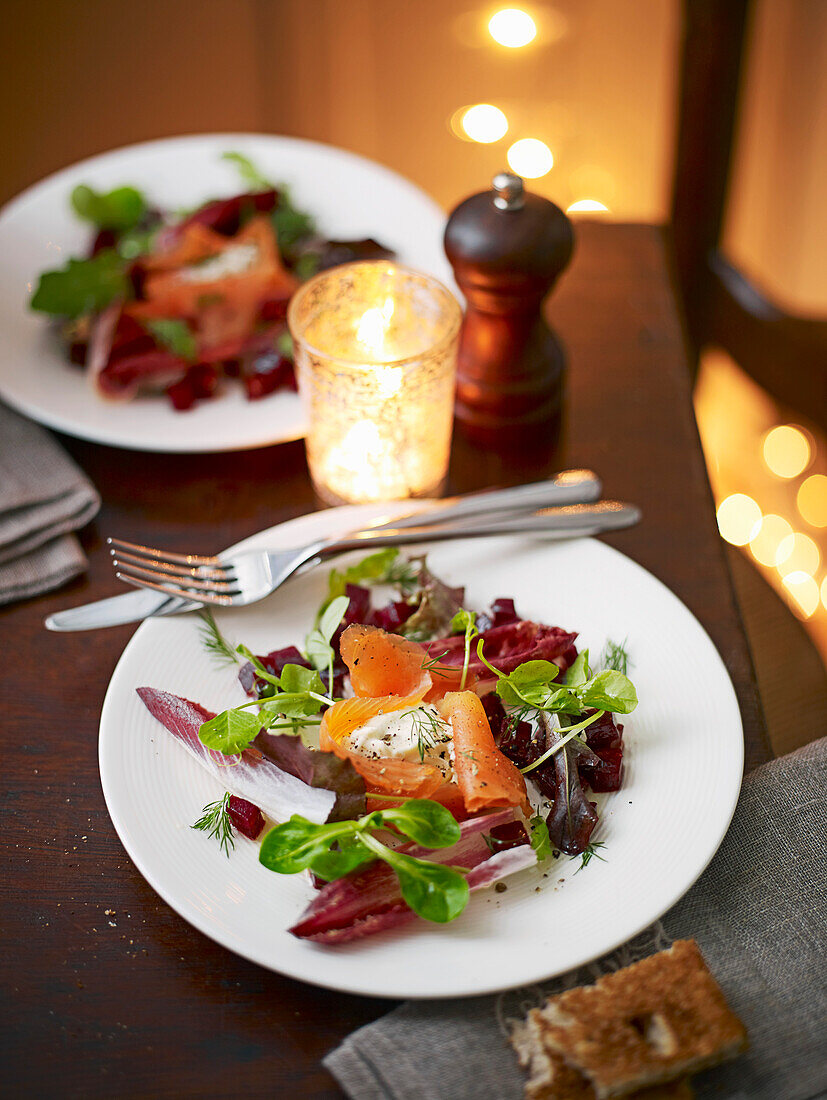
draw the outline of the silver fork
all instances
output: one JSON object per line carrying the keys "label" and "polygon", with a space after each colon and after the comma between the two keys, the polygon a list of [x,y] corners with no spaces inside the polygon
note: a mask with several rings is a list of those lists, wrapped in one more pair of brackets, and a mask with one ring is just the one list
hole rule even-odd
{"label": "silver fork", "polygon": [[610,501],[550,508],[494,519],[466,516],[426,525],[387,527],[363,530],[335,540],[321,539],[299,548],[224,553],[214,556],[180,554],[115,539],[108,540],[117,578],[124,582],[175,597],[224,606],[243,606],[263,599],[303,567],[312,566],[345,552],[383,546],[413,545],[449,540],[523,533],[554,540],[575,538],[627,527],[638,522],[642,514],[636,506]]}

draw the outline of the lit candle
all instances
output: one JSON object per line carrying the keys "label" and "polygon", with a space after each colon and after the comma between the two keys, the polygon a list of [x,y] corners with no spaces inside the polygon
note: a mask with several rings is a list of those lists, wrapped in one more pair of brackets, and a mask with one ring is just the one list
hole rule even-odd
{"label": "lit candle", "polygon": [[298,382],[308,421],[306,445],[311,476],[318,494],[328,503],[363,502],[425,496],[438,492],[447,472],[452,427],[457,341],[462,312],[453,295],[436,280],[386,261],[346,264],[318,274],[295,294],[287,318],[294,342]]}

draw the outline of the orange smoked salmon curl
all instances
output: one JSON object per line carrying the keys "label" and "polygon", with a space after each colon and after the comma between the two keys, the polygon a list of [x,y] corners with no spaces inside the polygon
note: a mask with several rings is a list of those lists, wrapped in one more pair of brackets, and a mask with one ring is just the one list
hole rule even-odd
{"label": "orange smoked salmon curl", "polygon": [[516,766],[497,748],[481,701],[472,691],[448,693],[439,705],[441,716],[452,724],[454,745],[454,773],[467,810],[471,812],[519,805],[529,815],[530,810],[524,777]]}
{"label": "orange smoked salmon curl", "polygon": [[[324,713],[320,730],[320,747],[350,761],[365,780],[368,791],[424,798],[439,792],[438,799],[448,806],[462,802],[467,813],[510,806],[528,807],[525,782],[520,772],[496,747],[481,701],[472,691],[445,691],[456,684],[453,675],[435,687],[430,671],[423,667],[430,659],[422,646],[377,628],[352,625],[342,635],[340,652],[350,671],[355,698],[338,702]],[[456,794],[452,794],[439,769],[428,764],[394,759],[370,759],[342,745],[343,738],[378,714],[415,707],[428,698],[443,698],[438,707],[444,718],[451,722],[454,730]]]}
{"label": "orange smoked salmon curl", "polygon": [[355,696],[374,698],[393,695],[409,696],[419,693],[417,701],[421,700],[433,686],[430,673],[423,667],[429,659],[426,650],[419,644],[397,635],[389,634],[379,628],[353,624],[346,629],[341,638],[340,653],[350,672],[351,682]]}

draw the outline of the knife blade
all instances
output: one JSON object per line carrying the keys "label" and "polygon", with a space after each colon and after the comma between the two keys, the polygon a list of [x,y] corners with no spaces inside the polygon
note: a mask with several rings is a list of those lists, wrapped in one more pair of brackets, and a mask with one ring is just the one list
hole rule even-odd
{"label": "knife blade", "polygon": [[147,590],[137,590],[131,592],[58,612],[46,618],[44,624],[50,631],[65,632],[89,630],[129,623],[153,616],[160,616],[194,609],[204,605],[196,601],[187,601],[180,598],[169,597]]}

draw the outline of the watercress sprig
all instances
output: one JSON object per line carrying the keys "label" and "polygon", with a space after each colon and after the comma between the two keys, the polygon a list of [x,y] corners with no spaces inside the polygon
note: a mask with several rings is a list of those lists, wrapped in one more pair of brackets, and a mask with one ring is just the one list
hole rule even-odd
{"label": "watercress sprig", "polygon": [[489,662],[483,652],[483,639],[479,638],[477,650],[480,659],[497,678],[496,691],[505,704],[556,713],[579,715],[586,707],[614,713],[627,714],[634,710],[638,702],[635,688],[627,676],[617,670],[607,669],[592,675],[588,667],[587,654],[581,654],[570,670],[573,674],[563,683],[557,683],[560,668],[553,662],[542,660],[524,662],[509,674],[504,674]]}
{"label": "watercress sprig", "polygon": [[425,919],[440,923],[455,919],[467,904],[469,889],[465,877],[453,868],[396,851],[381,842],[374,834],[374,830],[392,827],[422,847],[437,849],[449,847],[458,842],[461,832],[459,825],[446,808],[430,799],[411,799],[396,807],[374,811],[356,820],[317,825],[298,815],[270,830],[261,844],[259,860],[267,868],[281,874],[293,874],[307,868],[329,882],[377,858],[388,864],[398,878],[403,899],[414,912]]}

